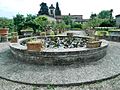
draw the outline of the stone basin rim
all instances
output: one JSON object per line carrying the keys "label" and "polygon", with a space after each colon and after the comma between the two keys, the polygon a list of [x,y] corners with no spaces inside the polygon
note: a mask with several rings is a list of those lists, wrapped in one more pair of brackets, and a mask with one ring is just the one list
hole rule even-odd
{"label": "stone basin rim", "polygon": [[[99,40],[102,41],[101,46],[97,48],[88,48],[84,47],[74,48],[46,48],[42,51],[39,52],[57,52],[55,53],[60,52],[74,52],[79,51],[80,52],[84,51],[88,51],[100,49],[104,47],[107,47],[109,45],[108,41],[104,40]],[[28,51],[27,50],[27,46],[24,46],[19,43],[21,43],[26,40],[29,39],[33,38],[37,38],[41,36],[37,36],[35,37],[31,37],[23,38],[18,40],[18,43],[9,43],[9,46],[18,50]],[[84,36],[86,37],[80,36],[76,36],[74,37],[87,38],[92,38],[90,37]],[[52,36],[47,36],[50,37]],[[56,36],[57,36],[57,35],[56,34]],[[59,36],[59,35],[58,34],[58,36]],[[62,36],[63,36],[63,35],[62,34]]]}

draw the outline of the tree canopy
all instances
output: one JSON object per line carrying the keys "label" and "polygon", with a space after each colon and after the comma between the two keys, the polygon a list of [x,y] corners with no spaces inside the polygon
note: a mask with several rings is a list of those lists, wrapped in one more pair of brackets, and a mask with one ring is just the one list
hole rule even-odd
{"label": "tree canopy", "polygon": [[25,17],[24,27],[25,29],[29,27],[33,29],[35,34],[36,30],[38,27],[35,23],[34,20],[36,17],[35,15],[28,14],[27,17]]}
{"label": "tree canopy", "polygon": [[34,19],[35,24],[39,26],[39,28],[38,29],[42,31],[46,31],[45,30],[47,27],[49,23],[47,18],[46,17],[42,17],[40,16]]}
{"label": "tree canopy", "polygon": [[112,9],[110,10],[103,10],[98,14],[98,18],[105,19],[112,19],[113,18],[112,15],[113,10]]}
{"label": "tree canopy", "polygon": [[61,10],[60,10],[58,2],[56,4],[55,14],[56,16],[60,16],[61,14]]}
{"label": "tree canopy", "polygon": [[66,25],[71,25],[72,24],[72,20],[70,16],[65,16],[63,17],[63,21],[64,21]]}
{"label": "tree canopy", "polygon": [[10,31],[12,31],[14,26],[13,21],[12,19],[4,18],[5,17],[0,17],[0,28],[5,28],[3,27],[8,28],[9,28]]}
{"label": "tree canopy", "polygon": [[95,13],[93,14],[91,14],[90,19],[93,19],[97,17],[97,14]]}
{"label": "tree canopy", "polygon": [[[112,15],[113,9],[109,10],[103,10],[98,14],[91,14],[90,19],[88,22],[90,24],[86,26],[92,25],[90,26],[94,27],[92,26],[96,27],[94,26],[107,27],[114,27],[115,26],[115,22]],[[98,21],[98,26],[97,24]]]}
{"label": "tree canopy", "polygon": [[20,30],[24,27],[24,25],[25,19],[23,15],[19,14],[18,14],[14,17],[13,18],[13,19],[16,31],[18,31],[18,34],[21,34]]}

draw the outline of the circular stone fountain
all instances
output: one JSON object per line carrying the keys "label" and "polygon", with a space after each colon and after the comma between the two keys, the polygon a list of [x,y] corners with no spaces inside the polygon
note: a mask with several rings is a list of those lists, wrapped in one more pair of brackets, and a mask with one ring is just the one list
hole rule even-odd
{"label": "circular stone fountain", "polygon": [[[104,57],[106,54],[108,44],[105,40],[101,40],[102,42],[100,47],[94,48],[88,48],[86,47],[88,40],[89,42],[90,37],[86,37],[72,36],[73,37],[67,36],[47,36],[45,37],[35,37],[25,38],[19,39],[19,42],[17,43],[10,43],[10,47],[12,52],[17,59],[30,63],[45,64],[58,65],[65,64],[82,63],[87,63],[91,62],[96,61]],[[32,39],[36,40],[40,40],[39,39],[44,41],[44,49],[41,51],[28,51],[26,43]]]}

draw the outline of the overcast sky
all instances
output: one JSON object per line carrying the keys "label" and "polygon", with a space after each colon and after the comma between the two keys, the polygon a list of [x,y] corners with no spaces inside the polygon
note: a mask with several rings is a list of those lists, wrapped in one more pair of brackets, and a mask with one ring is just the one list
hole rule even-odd
{"label": "overcast sky", "polygon": [[52,3],[55,7],[56,6],[56,2],[59,2],[59,6],[61,10],[62,14],[63,15],[67,15],[65,14],[71,13],[71,15],[83,15],[84,20],[85,19],[90,17],[91,13],[97,13],[97,14],[102,10],[108,10],[113,9],[113,16],[118,15],[116,14],[120,14],[120,0],[0,0],[0,17],[7,17],[11,18],[17,14],[17,13],[25,15],[27,14],[31,14],[36,15],[38,12],[40,8],[40,6],[39,6],[41,2],[46,2],[48,6],[49,7]]}

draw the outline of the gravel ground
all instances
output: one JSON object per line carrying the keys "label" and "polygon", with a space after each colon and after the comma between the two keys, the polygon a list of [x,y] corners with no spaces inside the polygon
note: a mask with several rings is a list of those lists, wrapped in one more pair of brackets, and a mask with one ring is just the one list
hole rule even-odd
{"label": "gravel ground", "polygon": [[15,83],[1,79],[0,80],[0,90],[120,90],[120,76],[117,77],[106,81],[98,82],[97,82],[93,84],[89,84],[85,85],[85,84],[77,86],[63,87],[56,87],[48,85],[47,87],[40,87],[28,85],[21,84]]}
{"label": "gravel ground", "polygon": [[[98,82],[91,84],[84,84],[77,86],[63,87],[56,87],[48,85],[47,87],[40,87],[29,85],[20,84],[12,82],[2,79],[0,79],[0,90],[120,90],[120,75],[116,77],[115,78],[100,82]],[[2,49],[3,50],[4,48],[4,51],[6,47],[9,47],[5,45],[8,43],[1,43],[0,46],[0,54]],[[114,42],[113,46],[115,44]]]}

